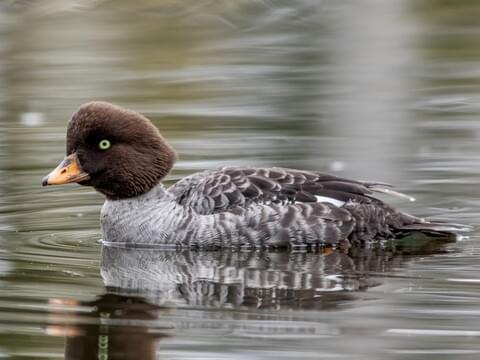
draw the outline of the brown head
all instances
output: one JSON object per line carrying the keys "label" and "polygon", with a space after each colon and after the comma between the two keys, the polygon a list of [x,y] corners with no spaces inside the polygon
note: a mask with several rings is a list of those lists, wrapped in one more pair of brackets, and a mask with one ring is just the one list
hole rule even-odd
{"label": "brown head", "polygon": [[156,127],[146,118],[141,114],[104,102],[94,102],[83,104],[72,117],[68,125],[66,144],[66,157],[59,166],[43,179],[42,185],[55,185],[76,182],[82,185],[91,186],[111,199],[119,199],[137,196],[145,193],[159,183],[161,179],[167,175],[171,169],[175,160],[175,153],[172,147],[165,141]]}

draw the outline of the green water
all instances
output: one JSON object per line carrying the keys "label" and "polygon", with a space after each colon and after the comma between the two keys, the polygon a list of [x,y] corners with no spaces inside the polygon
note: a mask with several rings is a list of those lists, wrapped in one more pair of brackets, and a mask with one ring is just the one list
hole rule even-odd
{"label": "green water", "polygon": [[69,117],[81,103],[94,99],[110,101],[145,113],[179,152],[178,164],[168,179],[169,183],[195,171],[227,165],[285,166],[321,170],[347,177],[386,181],[418,199],[413,203],[392,199],[393,204],[415,214],[478,226],[480,203],[480,4],[476,1],[405,0],[243,1],[75,1],[0,1],[0,358],[23,359],[477,359],[480,355],[480,249],[477,229],[456,243],[426,243],[358,250],[349,254],[296,253],[166,252],[141,249],[102,248],[100,244],[99,212],[103,199],[92,190],[75,185],[41,188],[40,181],[64,156],[64,130]]}

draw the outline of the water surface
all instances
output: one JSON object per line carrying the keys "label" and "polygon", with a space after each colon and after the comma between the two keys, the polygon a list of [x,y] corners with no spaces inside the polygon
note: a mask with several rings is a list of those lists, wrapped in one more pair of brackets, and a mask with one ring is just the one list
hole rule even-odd
{"label": "water surface", "polygon": [[418,199],[414,204],[392,199],[393,204],[413,213],[478,226],[480,203],[480,105],[480,25],[480,4],[474,1],[381,0],[343,1],[190,1],[182,2],[77,0],[72,2],[44,1],[7,1],[0,3],[0,356],[16,359],[338,359],[477,359],[480,354],[480,288],[478,231],[455,243],[408,245],[358,250],[349,254],[338,252],[292,253],[172,252],[102,247],[100,243],[99,212],[103,199],[91,189],[74,186],[40,188],[41,178],[63,158],[65,125],[79,104],[94,99],[113,102],[146,113],[179,152],[179,160],[167,183],[195,171],[226,165],[282,166],[321,170],[343,176],[389,182]]}

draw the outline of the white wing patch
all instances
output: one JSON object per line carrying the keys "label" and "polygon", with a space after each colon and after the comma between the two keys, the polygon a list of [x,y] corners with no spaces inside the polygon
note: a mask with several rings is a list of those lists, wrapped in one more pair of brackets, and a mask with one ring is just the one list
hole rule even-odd
{"label": "white wing patch", "polygon": [[344,206],[345,202],[334,198],[323,196],[315,196],[317,200],[317,202],[324,202],[332,204],[338,207]]}
{"label": "white wing patch", "polygon": [[375,186],[370,188],[373,192],[374,191],[395,196],[397,197],[406,199],[412,202],[416,201],[416,199],[415,198],[408,195],[394,190],[389,188],[379,187]]}

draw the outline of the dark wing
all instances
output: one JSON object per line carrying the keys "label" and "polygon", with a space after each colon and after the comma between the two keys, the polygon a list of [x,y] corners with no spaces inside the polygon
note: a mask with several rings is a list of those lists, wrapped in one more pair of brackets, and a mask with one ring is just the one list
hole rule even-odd
{"label": "dark wing", "polygon": [[226,167],[218,170],[208,171],[194,174],[181,180],[168,189],[173,195],[178,203],[192,207],[200,214],[210,214],[229,210],[239,207],[245,207],[253,203],[259,203],[268,204],[272,203],[319,202],[318,196],[329,198],[344,202],[352,200],[361,203],[370,203],[378,200],[372,197],[372,192],[390,192],[398,194],[389,189],[386,184],[350,180],[322,173],[281,168]]}

